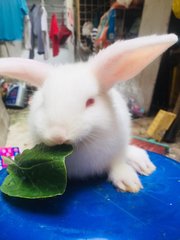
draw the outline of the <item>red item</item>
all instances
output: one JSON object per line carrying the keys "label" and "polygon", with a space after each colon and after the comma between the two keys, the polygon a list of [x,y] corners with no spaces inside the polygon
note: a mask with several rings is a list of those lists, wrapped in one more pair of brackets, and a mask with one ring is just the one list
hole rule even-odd
{"label": "red item", "polygon": [[60,44],[64,44],[68,38],[72,33],[65,25],[61,25],[60,27],[59,34],[59,42]]}
{"label": "red item", "polygon": [[154,144],[154,143],[149,142],[138,139],[132,139],[131,144],[139,147],[145,150],[151,151],[157,153],[161,154],[163,155],[167,153],[167,149],[163,146]]}
{"label": "red item", "polygon": [[51,18],[50,26],[50,30],[49,35],[52,42],[53,56],[57,56],[59,53],[59,30],[57,18],[56,14],[53,14]]}
{"label": "red item", "polygon": [[62,22],[59,28],[59,41],[60,45],[65,43],[68,38],[72,33],[66,26],[64,23],[64,15],[62,12]]}

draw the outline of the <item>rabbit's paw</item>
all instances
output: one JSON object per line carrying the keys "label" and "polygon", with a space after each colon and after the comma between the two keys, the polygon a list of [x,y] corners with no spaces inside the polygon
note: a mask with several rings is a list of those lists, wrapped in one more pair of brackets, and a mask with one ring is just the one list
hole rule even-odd
{"label": "rabbit's paw", "polygon": [[151,174],[152,172],[156,170],[156,168],[154,164],[153,164],[149,158],[149,157],[146,151],[138,147],[131,145],[130,145],[128,149],[128,157],[127,155],[128,164],[129,164],[140,174],[147,176]]}
{"label": "rabbit's paw", "polygon": [[120,164],[113,166],[113,167],[110,172],[109,176],[109,180],[113,183],[114,186],[118,188],[118,190],[130,192],[135,192],[133,193],[140,191],[143,187],[139,178],[137,174],[133,168],[129,165],[126,163],[120,163]]}

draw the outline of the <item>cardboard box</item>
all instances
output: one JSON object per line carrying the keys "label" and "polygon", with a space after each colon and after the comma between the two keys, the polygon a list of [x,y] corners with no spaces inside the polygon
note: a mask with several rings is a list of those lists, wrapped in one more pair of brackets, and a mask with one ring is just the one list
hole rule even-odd
{"label": "cardboard box", "polygon": [[152,138],[158,141],[161,141],[166,132],[169,128],[175,119],[176,118],[176,114],[162,110],[160,110],[149,127],[147,131],[147,135]]}

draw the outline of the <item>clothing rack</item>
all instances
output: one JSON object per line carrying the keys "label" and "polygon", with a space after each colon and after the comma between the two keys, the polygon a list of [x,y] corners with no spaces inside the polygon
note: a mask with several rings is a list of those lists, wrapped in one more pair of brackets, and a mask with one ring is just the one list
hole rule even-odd
{"label": "clothing rack", "polygon": [[43,0],[27,0],[29,8],[34,4],[37,4],[35,5],[41,4],[41,6],[45,7],[48,14],[48,23],[50,23],[51,17],[54,12],[57,16],[58,22],[61,23],[63,18],[62,19],[62,15],[64,15],[64,21],[66,25],[66,17],[67,11],[65,3],[65,1],[55,0],[51,1]]}

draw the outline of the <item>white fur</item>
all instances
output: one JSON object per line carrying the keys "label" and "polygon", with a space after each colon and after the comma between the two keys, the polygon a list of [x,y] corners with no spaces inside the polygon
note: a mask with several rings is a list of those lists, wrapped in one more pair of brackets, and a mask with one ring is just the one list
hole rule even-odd
{"label": "white fur", "polygon": [[[136,192],[143,188],[136,171],[147,176],[156,169],[154,167],[145,151],[129,145],[130,137],[131,133],[130,129],[131,125],[129,112],[123,97],[112,86],[120,80],[127,80],[133,77],[169,47],[177,41],[177,37],[172,34],[167,35],[143,37],[132,40],[124,41],[119,41],[101,52],[87,63],[80,63],[51,67],[31,60],[27,60],[23,63],[15,59],[7,60],[9,59],[0,60],[0,74],[21,79],[26,79],[26,81],[39,87],[33,98],[29,116],[29,122],[34,139],[34,143],[39,143],[43,142],[48,145],[55,145],[65,143],[71,143],[74,147],[74,151],[66,160],[67,171],[69,177],[74,177],[83,178],[106,173],[108,174],[108,179],[118,188],[124,191]],[[86,101],[92,98],[96,100],[93,105],[86,107]],[[35,72],[32,71],[36,63]]]}
{"label": "white fur", "polygon": [[[79,64],[64,66],[55,69],[52,74],[39,91],[35,95],[32,104],[30,114],[30,123],[32,132],[37,143],[43,142],[49,145],[53,145],[57,142],[53,142],[54,136],[59,135],[64,135],[63,139],[74,145],[74,153],[66,159],[67,172],[69,177],[84,178],[105,173],[109,174],[109,179],[115,186],[124,191],[129,191],[136,192],[143,188],[134,169],[125,163],[128,153],[127,153],[130,137],[130,116],[128,109],[124,100],[117,90],[113,88],[106,93],[100,91],[100,88],[96,80],[83,62]],[[95,105],[86,109],[85,104],[86,100],[91,97],[95,98]],[[118,159],[113,169],[114,159]]]}
{"label": "white fur", "polygon": [[156,167],[154,165],[150,160],[148,154],[142,149],[138,147],[131,145],[128,146],[127,157],[127,162],[140,174],[148,176],[150,174],[154,171],[155,171]]}
{"label": "white fur", "polygon": [[[63,68],[57,68],[53,73],[54,77],[50,76],[46,81],[42,88],[36,93],[32,102],[29,121],[36,143],[40,142],[44,142],[49,145],[54,144],[51,141],[54,135],[64,133],[63,139],[64,138],[74,145],[74,151],[72,155],[66,159],[66,163],[68,170],[68,175],[71,177],[87,177],[92,175],[106,172],[110,166],[111,159],[116,155],[122,152],[123,153],[128,145],[130,137],[130,116],[124,100],[116,90],[112,89],[107,93],[100,93],[98,84],[86,67],[84,63],[70,66],[63,66]],[[85,106],[86,100],[91,97],[95,98],[95,105],[86,109]],[[62,82],[61,78],[67,80]]]}
{"label": "white fur", "polygon": [[115,186],[119,189],[124,190],[122,191],[137,192],[143,188],[143,187],[139,178],[137,174],[133,168],[125,162],[123,161],[119,163],[119,159],[117,159],[117,161],[111,166],[111,170],[109,176],[109,180],[112,181]]}
{"label": "white fur", "polygon": [[[158,37],[154,36],[141,38],[117,43],[99,53],[95,58],[90,60],[89,64],[83,63],[56,67],[48,76],[45,82],[35,95],[32,104],[30,114],[30,123],[32,132],[37,143],[42,142],[49,145],[60,144],[63,142],[71,143],[74,147],[73,154],[66,159],[67,172],[69,177],[74,177],[83,178],[106,173],[108,174],[108,179],[118,188],[124,191],[136,192],[143,188],[136,171],[147,176],[156,169],[145,152],[145,151],[133,146],[129,146],[130,134],[130,116],[125,102],[123,98],[112,85],[119,79],[128,79],[136,74],[152,61],[167,48],[175,42],[175,35],[167,35]],[[86,101],[90,98],[95,98],[95,105],[86,108]]]}

